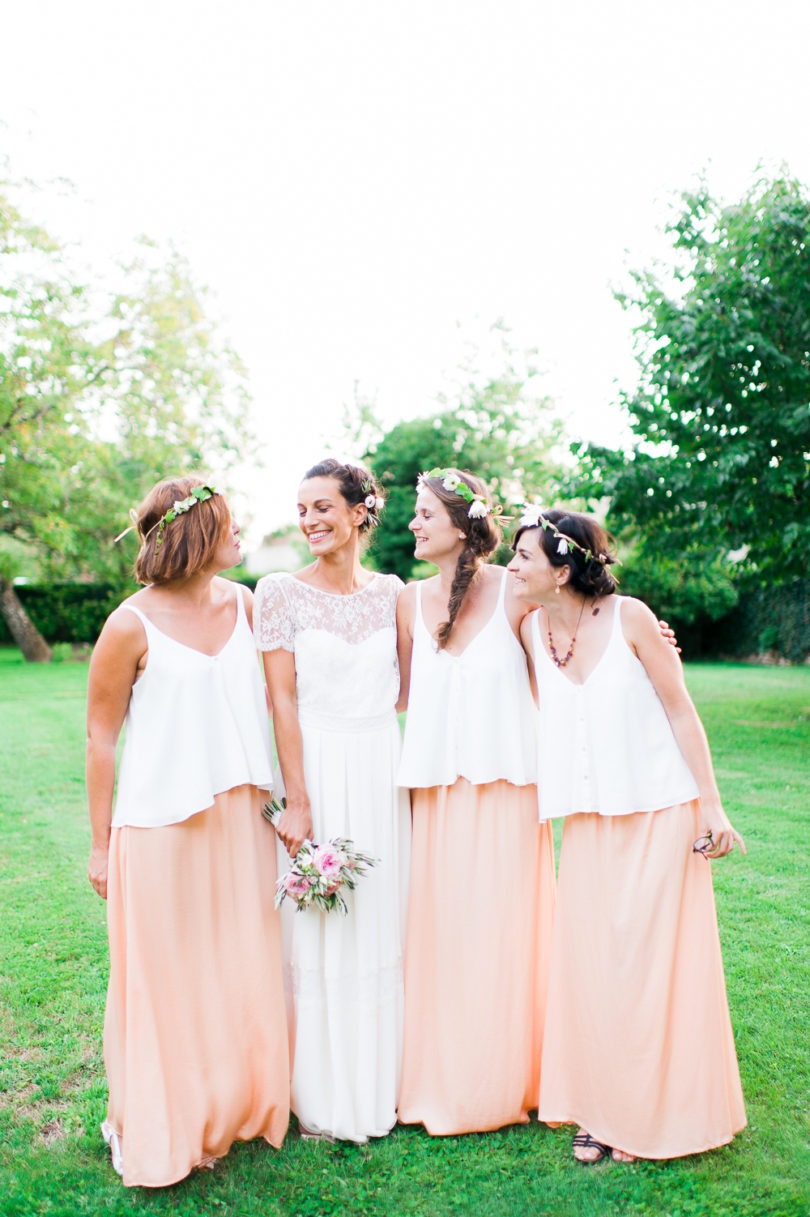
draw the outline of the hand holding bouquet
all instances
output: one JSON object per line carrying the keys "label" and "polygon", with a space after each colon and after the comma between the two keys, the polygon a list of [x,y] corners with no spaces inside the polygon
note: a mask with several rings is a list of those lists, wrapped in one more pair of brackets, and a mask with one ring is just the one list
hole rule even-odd
{"label": "hand holding bouquet", "polygon": [[[359,878],[366,874],[368,868],[376,865],[376,860],[356,850],[352,841],[342,838],[336,838],[321,846],[306,840],[292,862],[292,868],[277,881],[275,903],[277,909],[285,898],[292,899],[298,912],[314,906],[327,913],[337,908],[345,916],[349,910],[341,892],[354,889]],[[282,798],[280,803],[274,799],[264,805],[263,814],[272,823],[286,805],[286,800]]]}

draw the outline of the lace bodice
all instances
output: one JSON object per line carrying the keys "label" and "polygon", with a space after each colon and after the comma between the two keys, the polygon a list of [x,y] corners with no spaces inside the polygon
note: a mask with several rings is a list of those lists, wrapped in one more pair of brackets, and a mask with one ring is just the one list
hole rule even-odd
{"label": "lace bodice", "polygon": [[253,619],[257,646],[264,651],[283,649],[294,653],[299,716],[317,720],[376,719],[392,712],[399,694],[399,676],[396,652],[396,602],[402,583],[396,576],[377,574],[365,588],[349,595],[332,594],[311,586],[284,572],[263,577],[256,586]]}

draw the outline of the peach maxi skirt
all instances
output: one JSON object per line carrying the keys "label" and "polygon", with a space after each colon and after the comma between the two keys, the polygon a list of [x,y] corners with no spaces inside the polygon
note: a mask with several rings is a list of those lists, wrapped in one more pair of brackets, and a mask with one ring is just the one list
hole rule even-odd
{"label": "peach maxi skirt", "polygon": [[554,902],[554,860],[550,825],[538,825],[535,786],[517,787],[503,781],[476,786],[461,778],[452,786],[413,790],[412,856],[405,967],[405,1017],[404,1054],[399,1116],[402,1123],[421,1123],[434,1135],[485,1131],[528,1120],[528,1110],[535,1107],[539,1080],[547,974]]}
{"label": "peach maxi skirt", "polygon": [[164,1186],[182,1179],[195,1167],[225,1154],[233,1142],[261,1136],[276,1147],[284,1140],[289,1114],[289,1062],[281,961],[279,914],[274,910],[275,832],[259,813],[266,793],[245,785],[217,796],[212,807],[180,823],[158,828],[123,827],[112,831],[108,887],[110,973],[104,1031],[104,1051],[109,1087],[108,1126],[121,1137],[125,1185]]}
{"label": "peach maxi skirt", "polygon": [[727,1143],[745,1126],[746,1118],[727,1000],[709,862],[691,849],[701,832],[697,801],[656,811],[615,817],[576,815],[566,821],[562,843],[538,1114],[541,1121],[580,1124],[598,1140],[640,1158],[665,1159],[704,1151]]}

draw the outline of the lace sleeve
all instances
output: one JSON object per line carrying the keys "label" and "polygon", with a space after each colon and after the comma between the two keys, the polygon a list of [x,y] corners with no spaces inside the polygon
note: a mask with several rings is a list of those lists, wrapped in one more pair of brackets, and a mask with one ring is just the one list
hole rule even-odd
{"label": "lace sleeve", "polygon": [[290,604],[281,579],[277,576],[269,575],[259,580],[255,590],[253,616],[255,641],[259,650],[268,651],[282,649],[294,652],[295,623]]}

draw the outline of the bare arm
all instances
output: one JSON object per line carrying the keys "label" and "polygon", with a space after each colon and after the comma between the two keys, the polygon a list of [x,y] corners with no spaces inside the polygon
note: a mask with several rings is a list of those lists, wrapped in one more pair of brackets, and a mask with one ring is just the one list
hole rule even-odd
{"label": "bare arm", "polygon": [[711,833],[712,845],[707,852],[710,857],[725,856],[738,844],[742,852],[746,852],[742,838],[734,829],[724,811],[715,777],[706,733],[685,685],[682,666],[675,650],[663,637],[656,619],[649,609],[639,601],[626,599],[623,606],[622,623],[627,641],[643,664],[665,709],[678,745],[698,785],[703,819],[707,833]]}
{"label": "bare arm", "polygon": [[285,787],[287,805],[276,825],[278,835],[291,857],[295,856],[306,839],[312,839],[313,829],[310,801],[306,789],[303,766],[303,741],[298,717],[294,654],[282,648],[262,653],[266,681],[272,707],[276,746]]}
{"label": "bare arm", "polygon": [[536,705],[539,699],[539,694],[536,680],[531,627],[531,610],[522,617],[519,626],[519,635],[526,657],[532,695]]}
{"label": "bare arm", "polygon": [[132,613],[117,610],[106,622],[92,655],[89,672],[87,718],[86,780],[91,826],[91,849],[88,870],[89,881],[100,896],[106,899],[109,843],[115,776],[116,746],[124,720],[138,669],[146,652],[146,641],[143,626]]}
{"label": "bare arm", "polygon": [[414,585],[408,585],[401,590],[398,598],[396,614],[397,628],[397,647],[400,678],[400,691],[396,709],[400,712],[407,708],[409,694],[415,603]]}

